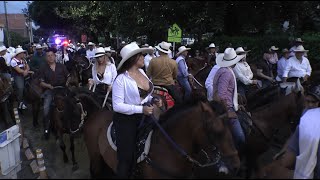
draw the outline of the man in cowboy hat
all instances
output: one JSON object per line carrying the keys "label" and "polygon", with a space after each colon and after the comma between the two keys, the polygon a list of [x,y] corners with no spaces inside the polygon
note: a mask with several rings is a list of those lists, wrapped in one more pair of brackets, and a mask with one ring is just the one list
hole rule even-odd
{"label": "man in cowboy hat", "polygon": [[236,51],[232,48],[228,48],[224,50],[224,54],[218,54],[216,59],[216,63],[220,66],[220,68],[215,75],[213,82],[213,90],[214,100],[222,102],[225,106],[227,110],[227,114],[229,119],[229,123],[233,137],[235,141],[236,146],[238,150],[241,150],[245,142],[245,136],[243,131],[241,127],[236,112],[239,110],[236,77],[232,69],[239,61],[245,57],[245,55],[237,55]]}
{"label": "man in cowboy hat", "polygon": [[114,50],[111,50],[111,46],[107,47],[104,48],[104,49],[106,53],[106,55],[110,58],[110,62],[114,64],[115,65],[116,65],[115,62],[114,57],[113,59],[112,54]]}
{"label": "man in cowboy hat", "polygon": [[[149,64],[151,60],[152,59],[156,57],[154,54],[155,51],[151,52],[150,52],[145,55],[144,60],[145,67],[145,71],[147,71]],[[152,46],[148,46],[148,48],[154,49]]]}
{"label": "man in cowboy hat", "polygon": [[216,47],[214,43],[212,43],[207,47],[206,48],[207,52],[208,50],[208,54],[207,61],[208,65],[213,66],[215,63],[215,59],[218,54],[216,50]]}
{"label": "man in cowboy hat", "polygon": [[258,80],[252,79],[253,78],[253,74],[251,70],[250,66],[246,61],[246,57],[248,52],[250,52],[250,50],[246,51],[241,47],[239,47],[236,49],[236,53],[239,55],[245,55],[236,65],[233,69],[237,79],[238,79],[237,83],[238,93],[245,97],[246,97],[246,93],[249,89],[249,86],[252,85],[256,85],[258,84]]}
{"label": "man in cowboy hat", "polygon": [[88,50],[86,52],[86,56],[87,56],[89,60],[93,60],[95,58],[93,58],[95,55],[95,50],[94,46],[95,44],[91,42],[89,42],[88,45]]}
{"label": "man in cowboy hat", "polygon": [[2,45],[4,46],[0,46],[0,74],[1,74],[11,81],[10,68],[7,63],[5,55],[6,55],[7,50],[6,46]]}
{"label": "man in cowboy hat", "polygon": [[23,94],[24,90],[25,78],[27,76],[31,73],[33,73],[30,69],[25,59],[26,54],[26,51],[21,48],[16,48],[15,50],[15,54],[14,54],[10,64],[12,68],[12,75],[14,79],[17,96],[17,101],[18,99],[19,104],[18,108],[21,109],[27,109],[27,108],[23,101]]}
{"label": "man in cowboy hat", "polygon": [[[304,41],[300,38],[296,38],[294,44],[294,46],[290,48],[290,53],[291,51],[290,56],[291,57],[295,56],[294,50],[298,47],[298,46],[303,45]],[[307,57],[307,53],[305,51],[304,56]]]}
{"label": "man in cowboy hat", "polygon": [[282,76],[287,63],[289,58],[290,58],[290,51],[286,48],[282,50],[282,54],[283,54],[279,61],[277,63],[277,75],[276,79],[279,83],[280,80],[281,82],[283,77]]}
{"label": "man in cowboy hat", "polygon": [[[56,58],[55,49],[51,48],[49,48],[46,52],[46,62],[39,70],[40,87],[44,88],[44,92],[42,95],[44,99],[43,104],[43,118],[44,136],[47,140],[49,137],[49,125],[50,119],[49,121],[50,116],[49,114],[51,106],[51,104],[53,96],[52,90],[57,86],[66,86],[66,84],[69,73],[65,65],[64,64],[56,63]],[[33,122],[33,126],[38,126],[38,122]]]}
{"label": "man in cowboy hat", "polygon": [[296,82],[297,78],[301,78],[300,79],[302,82],[307,81],[311,74],[312,70],[312,69],[310,65],[309,60],[305,57],[302,55],[306,52],[308,52],[308,50],[305,50],[303,46],[301,45],[294,50],[295,54],[295,56],[291,57],[288,61],[285,69],[283,75],[283,82],[290,81]]}
{"label": "man in cowboy hat", "polygon": [[270,47],[272,48],[269,48],[268,52],[263,54],[263,59],[258,62],[257,65],[257,79],[262,81],[262,88],[264,88],[268,87],[273,83],[275,82],[273,72],[273,65],[270,61],[271,58],[272,60],[271,61],[275,61],[277,57],[274,53],[276,53],[275,51],[279,49],[274,46]]}
{"label": "man in cowboy hat", "polygon": [[276,51],[280,49],[274,46],[271,46],[268,51],[267,53],[264,53],[263,58],[264,59],[268,61],[272,64],[275,65],[273,64],[277,64],[278,58],[277,52]]}
{"label": "man in cowboy hat", "polygon": [[37,44],[36,47],[36,51],[32,57],[30,62],[29,65],[31,70],[37,72],[42,65],[45,64],[45,55],[43,51],[41,50],[43,49],[41,45],[39,44]]}
{"label": "man in cowboy hat", "polygon": [[192,90],[189,81],[189,77],[193,76],[192,75],[188,73],[188,67],[186,63],[186,59],[188,54],[188,50],[192,49],[191,48],[187,48],[184,46],[182,46],[178,48],[178,52],[176,55],[178,56],[176,60],[176,61],[178,65],[178,72],[177,79],[179,83],[184,90],[184,94],[183,99],[186,100],[190,98],[191,96]]}
{"label": "man in cowboy hat", "polygon": [[158,51],[160,56],[158,57],[152,58],[149,65],[147,69],[147,74],[150,78],[154,84],[154,85],[163,87],[167,89],[169,94],[172,96],[176,103],[176,104],[180,104],[180,100],[177,96],[174,90],[175,81],[177,77],[178,70],[177,63],[167,55],[173,52],[170,50],[171,44],[163,41],[157,46],[155,46]]}

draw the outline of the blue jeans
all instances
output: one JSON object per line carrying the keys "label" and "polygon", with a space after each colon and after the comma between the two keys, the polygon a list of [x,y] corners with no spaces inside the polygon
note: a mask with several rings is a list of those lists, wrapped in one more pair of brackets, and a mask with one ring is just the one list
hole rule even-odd
{"label": "blue jeans", "polygon": [[44,115],[43,116],[43,120],[44,130],[48,130],[49,128],[50,123],[48,122],[50,122],[49,115],[51,105],[53,98],[52,90],[47,89],[43,94],[44,101],[43,102],[43,107],[44,105],[43,111]]}
{"label": "blue jeans", "polygon": [[184,100],[186,100],[190,98],[191,96],[191,94],[192,90],[188,80],[189,79],[184,77],[178,76],[177,79],[180,85],[181,85],[184,90]]}
{"label": "blue jeans", "polygon": [[231,132],[234,140],[234,142],[238,151],[240,151],[245,142],[245,135],[238,119],[229,119],[229,123]]}
{"label": "blue jeans", "polygon": [[16,93],[17,101],[20,102],[18,103],[23,102],[23,94],[24,90],[25,80],[23,76],[14,76],[15,89]]}

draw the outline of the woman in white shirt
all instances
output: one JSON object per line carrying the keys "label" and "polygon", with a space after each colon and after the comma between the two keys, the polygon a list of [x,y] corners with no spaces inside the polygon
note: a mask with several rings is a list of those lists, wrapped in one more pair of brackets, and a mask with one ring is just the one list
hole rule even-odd
{"label": "woman in white shirt", "polygon": [[[259,81],[251,79],[253,78],[253,74],[251,69],[249,65],[246,61],[246,56],[240,61],[239,61],[233,69],[234,73],[237,78],[238,79],[237,84],[238,93],[242,95],[242,96],[246,96],[246,91],[248,90],[249,86],[250,85],[254,84],[254,85],[258,83],[258,82]],[[247,51],[243,51],[245,50],[241,47],[239,47],[236,49],[236,53],[239,55],[245,54],[245,55],[251,50]]]}
{"label": "woman in white shirt", "polygon": [[[114,109],[113,121],[117,133],[116,137],[117,147],[117,156],[118,160],[117,173],[119,177],[128,179],[131,175],[134,164],[136,161],[135,153],[136,145],[136,138],[139,122],[142,118],[143,115],[152,115],[154,106],[143,105],[152,100],[153,84],[142,69],[144,66],[144,58],[143,53],[153,52],[153,49],[147,48],[141,48],[134,42],[123,47],[120,52],[122,59],[118,66],[118,75],[116,78],[112,87],[113,94],[112,95],[113,111]],[[156,104],[159,107],[163,104],[160,102]]]}
{"label": "woman in white shirt", "polygon": [[94,58],[96,58],[96,60],[92,68],[92,76],[93,77],[88,80],[89,86],[90,87],[94,85],[96,86],[95,91],[98,95],[102,95],[103,98],[108,91],[110,92],[112,88],[112,85],[117,75],[117,73],[115,65],[111,63],[109,57],[107,56],[105,51],[103,47],[99,47],[96,51]]}

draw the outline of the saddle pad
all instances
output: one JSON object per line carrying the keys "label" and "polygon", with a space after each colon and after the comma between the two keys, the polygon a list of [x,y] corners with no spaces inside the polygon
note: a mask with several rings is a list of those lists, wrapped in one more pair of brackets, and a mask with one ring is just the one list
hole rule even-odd
{"label": "saddle pad", "polygon": [[164,96],[166,101],[167,107],[167,109],[169,109],[173,107],[175,103],[174,104],[174,99],[172,97],[168,92],[167,89],[157,86],[154,87],[154,92],[152,92],[158,95],[163,96]]}
{"label": "saddle pad", "polygon": [[[153,131],[151,130],[143,132],[141,136],[138,136],[137,147],[137,163],[138,163],[142,162],[145,158],[145,154],[146,156],[148,154],[150,149],[151,139]],[[116,137],[115,126],[114,128],[113,123],[112,121],[107,129],[107,138],[109,143],[113,150],[117,151],[116,142]]]}

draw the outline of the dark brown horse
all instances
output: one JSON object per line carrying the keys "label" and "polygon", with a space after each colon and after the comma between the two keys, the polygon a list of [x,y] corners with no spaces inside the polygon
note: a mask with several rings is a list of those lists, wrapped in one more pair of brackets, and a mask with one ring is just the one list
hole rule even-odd
{"label": "dark brown horse", "polygon": [[[211,144],[213,140],[215,146],[222,152],[223,157],[226,157],[233,167],[239,168],[239,160],[238,155],[233,143],[231,134],[229,130],[224,124],[224,120],[225,114],[222,116],[206,102],[200,101],[187,103],[180,106],[175,106],[162,115],[159,122],[166,132],[173,140],[177,144],[188,154],[187,158],[177,151],[159,129],[154,129],[150,150],[148,156],[152,165],[144,161],[138,164],[142,171],[141,177],[146,178],[159,178],[170,177],[168,174],[180,177],[188,177],[192,176],[192,172],[193,166],[196,166],[195,159],[192,158],[204,148]],[[112,121],[112,112],[107,110],[99,110],[99,107],[93,98],[86,94],[78,94],[76,97],[80,100],[88,114],[88,118],[85,123],[84,128],[84,136],[90,159],[90,171],[93,178],[102,177],[106,172],[109,177],[116,173],[117,160],[116,153],[109,144],[106,137],[107,128]],[[161,170],[153,165],[156,163]]]}
{"label": "dark brown horse", "polygon": [[88,59],[84,55],[80,55],[76,53],[73,57],[73,65],[71,69],[69,82],[68,83],[69,86],[78,87],[82,86],[86,86],[88,84],[88,80],[91,76],[92,78],[92,65]]}
{"label": "dark brown horse", "polygon": [[7,119],[7,112],[9,112],[9,113],[14,124],[15,124],[14,118],[13,105],[11,99],[12,99],[13,89],[10,82],[10,79],[8,79],[2,75],[0,75],[0,115],[0,120],[3,121],[5,127],[4,127],[5,129],[9,128],[9,125]]}
{"label": "dark brown horse", "polygon": [[291,129],[292,124],[297,124],[303,111],[304,97],[301,91],[296,90],[288,95],[281,96],[278,100],[268,104],[255,110],[251,113],[252,115],[253,127],[251,134],[247,137],[246,142],[246,147],[245,152],[247,160],[248,170],[247,175],[251,174],[253,170],[257,170],[259,168],[257,160],[260,155],[268,150],[271,146],[277,132],[281,128]]}

